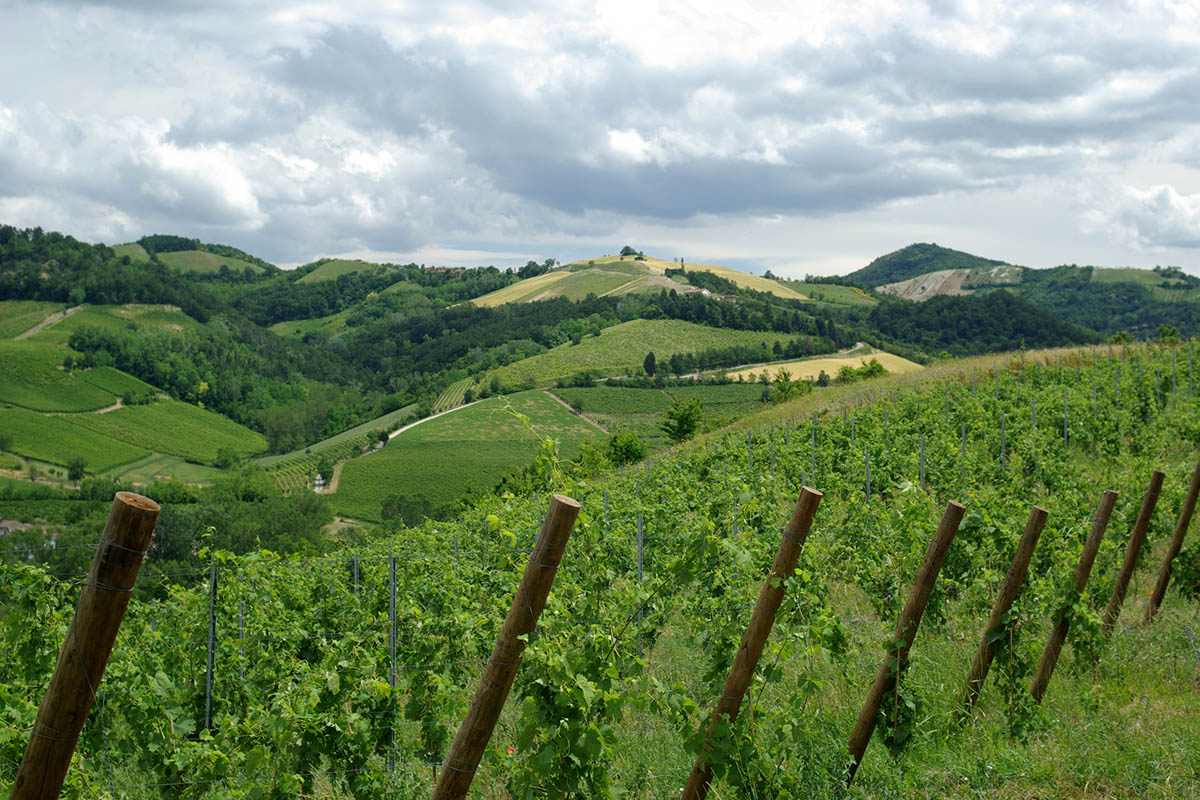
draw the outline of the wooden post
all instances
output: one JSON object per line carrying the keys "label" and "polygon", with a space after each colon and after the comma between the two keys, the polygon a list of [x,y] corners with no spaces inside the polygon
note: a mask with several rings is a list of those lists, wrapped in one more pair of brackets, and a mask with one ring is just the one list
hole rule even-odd
{"label": "wooden post", "polygon": [[790,521],[783,535],[770,573],[761,588],[759,597],[727,678],[722,693],[708,725],[707,739],[693,767],[682,796],[683,800],[702,800],[707,796],[712,778],[712,771],[708,756],[716,727],[723,717],[731,724],[737,718],[743,698],[749,686],[785,592],[784,580],[794,572],[797,559],[810,529],[813,517],[823,496],[820,492],[804,487],[794,507]]}
{"label": "wooden post", "polygon": [[1110,637],[1120,614],[1124,599],[1141,550],[1145,541],[1149,524],[1159,496],[1164,478],[1164,473],[1158,470],[1154,470],[1128,543],[1122,566],[1116,580],[1111,597],[1103,618],[1103,632],[1106,639]]}
{"label": "wooden post", "polygon": [[851,784],[875,728],[877,715],[884,695],[894,689],[908,659],[908,655],[933,587],[965,511],[965,506],[950,500],[934,537],[930,544],[900,617],[894,637],[901,645],[889,651],[881,665],[852,732],[849,742],[849,752],[852,760],[846,785]]}
{"label": "wooden post", "polygon": [[[1101,499],[1074,575],[1074,588],[1077,593],[1082,593],[1085,588],[1111,513],[1116,501],[1117,493],[1106,489]],[[1069,630],[1069,618],[1064,616],[1053,628],[1045,646],[1038,668],[1031,685],[1031,694],[1035,702],[1040,703],[1051,678]]]}
{"label": "wooden post", "polygon": [[961,706],[955,713],[961,718],[970,714],[985,681],[995,654],[994,644],[996,632],[1004,628],[1004,617],[1011,608],[1022,587],[1031,558],[1044,526],[1048,511],[1034,505],[1031,511],[1017,549],[1001,587],[969,671]]}
{"label": "wooden post", "polygon": [[1178,518],[1171,542],[1145,613],[1145,622],[1150,623],[1160,607],[1169,583],[1173,559],[1179,554],[1197,502],[1197,497],[1200,492],[1200,462],[1198,462],[1192,476],[1190,486]]}
{"label": "wooden post", "polygon": [[536,546],[530,556],[512,605],[484,671],[473,701],[454,739],[433,795],[434,800],[448,800],[465,797],[515,678],[518,665],[526,643],[521,637],[533,631],[545,603],[581,505],[575,500],[560,494],[553,494]]}
{"label": "wooden post", "polygon": [[10,800],[48,800],[58,797],[79,736],[99,686],[160,511],[160,506],[148,498],[128,492],[116,493],[103,534],[78,601],[76,611],[33,726],[32,733],[9,796]]}

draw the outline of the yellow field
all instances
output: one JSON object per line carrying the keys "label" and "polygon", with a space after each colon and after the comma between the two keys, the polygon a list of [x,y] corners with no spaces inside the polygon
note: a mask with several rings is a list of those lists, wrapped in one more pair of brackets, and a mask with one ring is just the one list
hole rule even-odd
{"label": "yellow field", "polygon": [[816,379],[821,371],[825,371],[831,378],[836,377],[837,371],[843,366],[861,367],[872,359],[878,360],[891,374],[902,374],[923,369],[921,365],[890,353],[878,351],[870,354],[839,356],[829,356],[782,362],[777,362],[729,373],[730,377],[744,376],[746,380],[755,379],[766,370],[772,379],[780,370],[787,369],[793,380],[804,379]]}
{"label": "yellow field", "polygon": [[[684,268],[689,271],[703,271],[710,272],[743,287],[789,299],[808,300],[806,296],[775,281],[731,268],[714,265],[684,262]],[[642,261],[633,263],[644,264],[651,272],[663,273],[668,269],[679,269],[679,263],[648,256]],[[593,260],[597,265],[622,261],[620,256],[609,256]],[[626,257],[625,263],[633,262],[633,257]]]}

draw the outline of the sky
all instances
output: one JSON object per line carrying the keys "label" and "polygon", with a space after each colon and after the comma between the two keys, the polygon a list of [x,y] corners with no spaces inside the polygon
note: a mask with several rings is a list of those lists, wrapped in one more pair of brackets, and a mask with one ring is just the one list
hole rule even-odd
{"label": "sky", "polygon": [[844,274],[911,242],[930,242],[1024,265],[1178,266],[1200,275],[1200,1],[1051,3],[860,0],[854,3],[533,0],[274,2],[255,0],[119,0],[96,2],[0,2],[0,223],[59,230],[85,240],[119,244],[149,233],[171,233],[234,245],[285,267],[331,255],[434,264],[511,266],[552,257],[565,261],[617,252],[625,243],[662,258],[724,264],[790,276]]}

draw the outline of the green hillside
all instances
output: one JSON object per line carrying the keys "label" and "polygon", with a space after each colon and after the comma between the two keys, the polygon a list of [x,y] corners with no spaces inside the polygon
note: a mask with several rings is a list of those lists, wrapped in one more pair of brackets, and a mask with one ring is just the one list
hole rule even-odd
{"label": "green hillside", "polygon": [[[507,474],[533,462],[538,444],[519,418],[505,410],[502,398],[492,398],[419,424],[393,438],[383,450],[347,461],[342,468],[337,492],[330,498],[336,513],[356,519],[380,520],[383,500],[395,496],[408,515],[435,514],[448,508],[463,494],[489,489]],[[526,415],[539,434],[556,438],[564,457],[574,458],[582,441],[604,435],[600,430],[580,418],[548,394],[535,390],[508,396],[507,401],[518,414]]]}
{"label": "green hillside", "polygon": [[24,333],[33,328],[52,314],[63,311],[63,306],[57,303],[27,300],[8,300],[0,302],[0,339],[10,339]]}
{"label": "green hillside", "polygon": [[219,452],[223,450],[242,457],[258,454],[266,450],[266,440],[259,434],[216,413],[174,400],[163,400],[152,404],[126,407],[101,414],[76,414],[62,418],[76,425],[151,452],[178,456],[193,462],[210,463],[217,460]]}
{"label": "green hillside", "polygon": [[383,265],[359,260],[335,259],[323,260],[314,268],[299,278],[298,283],[311,283],[329,280],[333,280],[342,275],[363,272],[374,272],[386,270]]}
{"label": "green hillside", "polygon": [[140,243],[129,243],[128,244],[114,245],[112,248],[118,257],[129,256],[132,260],[141,261],[150,261],[150,255]]}
{"label": "green hillside", "polygon": [[222,255],[203,250],[185,250],[179,251],[158,253],[158,259],[163,263],[175,269],[203,273],[217,273],[223,265],[234,271],[241,272],[247,269],[256,274],[264,272],[263,267],[235,257]]}
{"label": "green hillside", "polygon": [[98,305],[86,305],[60,320],[46,327],[31,337],[30,341],[57,345],[65,347],[72,333],[81,328],[92,327],[113,331],[121,331],[142,327],[175,332],[198,329],[200,324],[177,307],[166,305],[151,305],[131,304],[118,306]]}
{"label": "green hillside", "polygon": [[586,370],[594,371],[604,375],[616,375],[640,369],[648,352],[654,352],[658,361],[665,362],[672,354],[697,352],[707,349],[737,346],[762,346],[764,355],[776,341],[785,341],[790,337],[781,333],[746,331],[716,328],[678,320],[634,320],[604,329],[598,337],[584,337],[578,345],[568,343],[527,359],[502,367],[483,377],[485,383],[496,376],[504,387],[532,385],[544,386]]}
{"label": "green hillside", "polygon": [[77,370],[69,372],[60,368],[65,352],[38,342],[28,341],[0,341],[0,404],[8,404],[36,411],[59,412],[73,412],[88,411],[110,405],[116,400],[116,395],[84,379],[87,371]]}
{"label": "green hillside", "polygon": [[983,267],[1002,266],[1007,262],[984,258],[964,252],[942,247],[935,244],[917,243],[879,257],[866,266],[845,276],[862,285],[873,287],[905,280],[936,271],[956,269],[970,270]]}

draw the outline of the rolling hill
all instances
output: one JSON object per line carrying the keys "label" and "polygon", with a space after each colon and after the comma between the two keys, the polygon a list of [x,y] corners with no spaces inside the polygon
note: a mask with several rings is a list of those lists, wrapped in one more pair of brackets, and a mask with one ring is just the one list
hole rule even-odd
{"label": "rolling hill", "polygon": [[929,273],[949,270],[964,271],[1003,266],[1010,266],[1006,262],[980,257],[964,252],[942,247],[935,244],[916,243],[879,257],[866,266],[845,276],[849,280],[864,286],[876,287],[908,280]]}
{"label": "rolling hill", "polygon": [[523,280],[473,300],[474,305],[487,307],[519,302],[531,302],[562,297],[571,300],[581,300],[592,294],[601,297],[640,293],[657,293],[663,289],[686,293],[698,291],[696,287],[691,287],[681,275],[667,276],[667,270],[708,272],[746,289],[767,293],[784,299],[807,300],[805,295],[780,282],[734,269],[714,265],[674,262],[652,257],[606,256],[567,264],[555,270]]}

